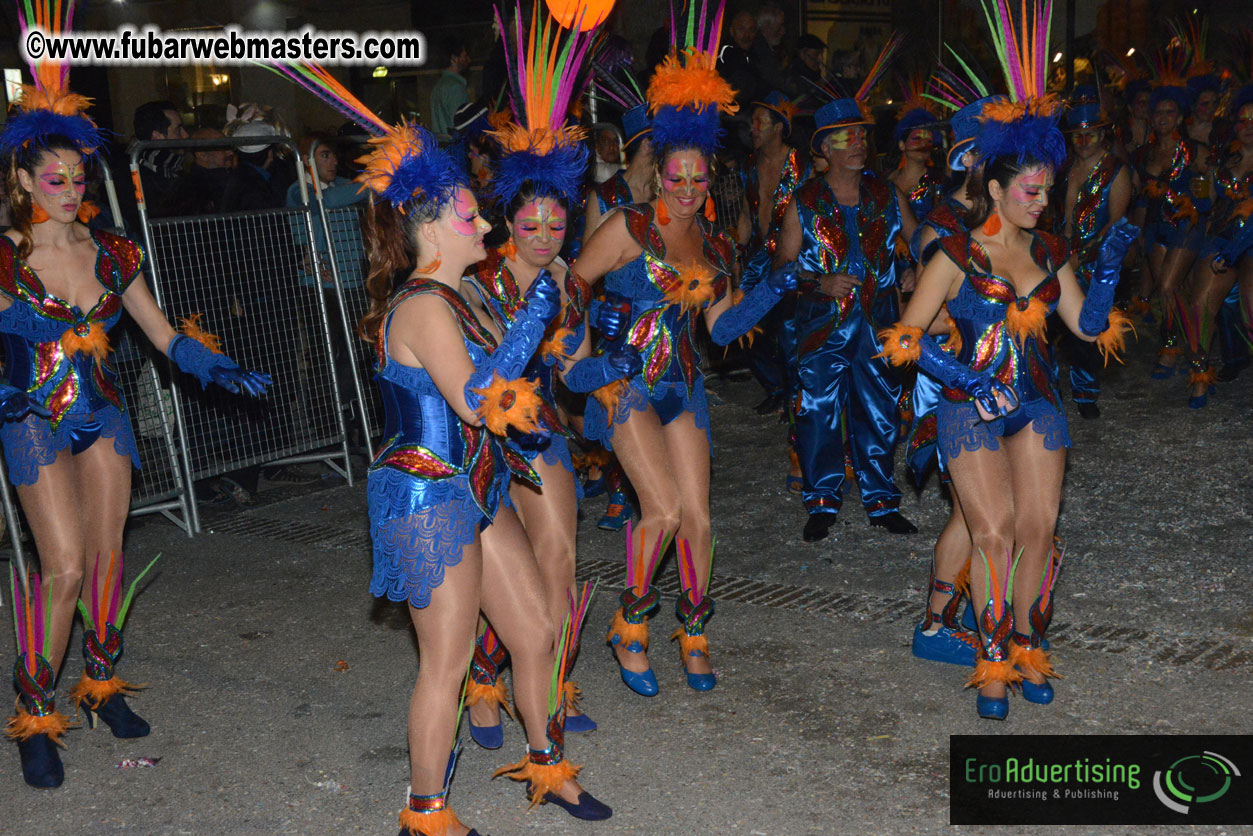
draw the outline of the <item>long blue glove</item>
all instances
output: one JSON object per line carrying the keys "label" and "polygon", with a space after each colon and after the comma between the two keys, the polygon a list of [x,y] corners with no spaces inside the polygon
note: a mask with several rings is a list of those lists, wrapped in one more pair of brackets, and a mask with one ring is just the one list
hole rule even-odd
{"label": "long blue glove", "polygon": [[[973,397],[989,414],[1004,416],[1018,407],[1018,400],[1013,390],[989,374],[977,372],[959,361],[951,354],[943,350],[932,336],[924,334],[919,341],[921,353],[917,361],[918,367],[948,387],[963,390]],[[1002,408],[996,398],[999,393],[1013,405],[1009,408]]]}
{"label": "long blue glove", "polygon": [[0,420],[7,421],[19,421],[28,414],[33,414],[42,418],[47,418],[51,417],[51,412],[35,400],[25,391],[4,383],[0,382]]}
{"label": "long blue glove", "polygon": [[467,405],[476,411],[484,399],[472,390],[487,388],[498,373],[504,380],[511,380],[520,376],[540,344],[549,323],[561,307],[560,291],[547,270],[541,270],[525,294],[526,307],[510,326],[503,340],[488,358],[470,377],[465,386],[464,395]]}
{"label": "long blue glove", "polygon": [[1100,246],[1091,282],[1078,319],[1079,330],[1086,336],[1095,337],[1108,328],[1108,318],[1119,279],[1122,262],[1139,233],[1139,229],[1124,217],[1110,227]]}
{"label": "long blue glove", "polygon": [[614,381],[632,378],[642,371],[643,361],[638,351],[632,345],[624,345],[605,354],[585,358],[576,363],[565,376],[564,382],[571,391],[584,393],[592,392],[605,386]]}
{"label": "long blue glove", "polygon": [[1215,260],[1220,260],[1228,267],[1233,267],[1243,254],[1253,246],[1253,220],[1248,220],[1231,242],[1221,249],[1218,253]]}
{"label": "long blue glove", "polygon": [[716,321],[711,331],[711,338],[716,345],[725,346],[746,333],[790,291],[797,288],[797,275],[796,262],[776,268],[759,284],[747,293],[738,304],[723,312]]}
{"label": "long blue glove", "polygon": [[604,338],[611,341],[616,339],[630,320],[631,312],[630,300],[616,293],[606,292],[604,301],[596,300],[590,303],[588,317],[593,327],[602,334]]}
{"label": "long blue glove", "polygon": [[227,355],[213,352],[198,341],[183,334],[176,334],[166,350],[169,357],[183,372],[194,375],[205,389],[210,382],[238,395],[241,390],[252,396],[257,397],[264,395],[272,380],[268,374],[241,370],[236,362]]}

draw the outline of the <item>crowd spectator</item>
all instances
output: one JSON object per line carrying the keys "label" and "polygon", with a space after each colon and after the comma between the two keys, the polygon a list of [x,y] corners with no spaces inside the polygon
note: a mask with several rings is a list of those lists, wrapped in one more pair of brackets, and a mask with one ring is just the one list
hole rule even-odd
{"label": "crowd spectator", "polygon": [[617,127],[609,123],[598,123],[593,126],[594,152],[594,164],[591,171],[593,182],[599,184],[607,180],[623,168],[622,159],[622,137]]}
{"label": "crowd spectator", "polygon": [[[182,175],[173,188],[169,206],[171,215],[182,216],[212,214],[221,211],[222,199],[232,167],[235,163],[235,154],[229,146],[191,150]],[[190,138],[194,140],[225,139],[223,132],[212,128],[199,128],[192,132]]]}
{"label": "crowd spectator", "polygon": [[430,93],[429,124],[430,129],[442,142],[450,139],[455,115],[459,108],[471,100],[468,87],[468,81],[464,75],[472,62],[466,42],[457,40],[449,43],[449,65],[443,72]]}
{"label": "crowd spectator", "polygon": [[783,10],[775,5],[767,3],[758,10],[756,18],[757,33],[751,48],[751,55],[757,76],[758,89],[762,91],[775,90],[782,90],[785,85],[783,66],[788,62],[788,55],[783,43],[785,32],[785,20]]}
{"label": "crowd spectator", "polygon": [[823,77],[824,56],[826,49],[826,44],[814,34],[806,33],[798,40],[796,60],[790,65],[787,85],[784,89],[790,93],[793,100],[803,106],[813,106],[821,103],[814,85],[822,83]]}
{"label": "crowd spectator", "polygon": [[722,46],[718,56],[717,70],[736,92],[736,99],[742,113],[749,108],[750,103],[758,98],[759,72],[753,57],[753,47],[757,34],[757,20],[751,12],[741,11],[732,18],[729,28],[729,37]]}

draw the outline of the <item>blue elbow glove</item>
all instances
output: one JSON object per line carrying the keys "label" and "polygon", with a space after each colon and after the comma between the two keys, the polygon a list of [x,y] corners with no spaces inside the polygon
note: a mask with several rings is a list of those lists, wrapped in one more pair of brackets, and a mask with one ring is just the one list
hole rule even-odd
{"label": "blue elbow glove", "polygon": [[774,270],[763,281],[748,292],[738,304],[725,311],[719,316],[711,330],[711,338],[717,345],[725,346],[746,333],[790,291],[797,288],[797,272],[795,263],[790,263]]}
{"label": "blue elbow glove", "polygon": [[510,326],[503,340],[488,358],[470,377],[465,386],[464,395],[467,406],[477,411],[483,399],[474,389],[486,389],[497,374],[505,380],[513,380],[520,376],[542,341],[548,324],[559,311],[561,304],[560,290],[547,270],[542,270],[525,294],[526,308]]}
{"label": "blue elbow glove", "polygon": [[25,391],[4,383],[0,383],[0,420],[7,421],[19,421],[28,414],[33,414],[42,418],[51,418],[51,412],[35,400]]}
{"label": "blue elbow glove", "polygon": [[[917,362],[918,367],[948,387],[968,392],[989,414],[1004,416],[1018,407],[1018,400],[1012,389],[989,374],[974,371],[951,354],[943,350],[933,337],[924,334],[920,339],[921,354]],[[1009,409],[1002,408],[995,397],[1000,394],[1013,404]]]}
{"label": "blue elbow glove", "polygon": [[572,392],[589,393],[601,388],[614,381],[632,378],[643,370],[643,361],[637,349],[627,344],[607,353],[586,358],[576,363],[564,377],[565,384]]}
{"label": "blue elbow glove", "polygon": [[1090,285],[1079,316],[1079,329],[1085,336],[1094,337],[1106,330],[1123,260],[1139,233],[1139,229],[1123,217],[1110,228],[1100,246]]}
{"label": "blue elbow glove", "polygon": [[1228,267],[1233,267],[1243,254],[1253,246],[1253,220],[1248,220],[1244,225],[1234,239],[1217,253],[1216,260],[1220,260]]}
{"label": "blue elbow glove", "polygon": [[630,321],[631,311],[630,300],[615,293],[607,292],[604,300],[594,300],[589,304],[588,318],[594,328],[607,340],[615,340]]}
{"label": "blue elbow glove", "polygon": [[226,355],[214,352],[198,341],[183,334],[176,334],[167,348],[167,354],[180,370],[197,378],[205,389],[210,382],[238,395],[242,391],[254,397],[262,396],[273,382],[269,375],[259,372],[241,370],[236,362]]}

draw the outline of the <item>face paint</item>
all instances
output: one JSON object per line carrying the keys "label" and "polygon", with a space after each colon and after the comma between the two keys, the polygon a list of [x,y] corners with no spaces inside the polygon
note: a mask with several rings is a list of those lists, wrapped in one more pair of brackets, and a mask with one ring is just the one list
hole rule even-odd
{"label": "face paint", "polygon": [[929,148],[933,143],[933,131],[926,129],[914,129],[908,136],[905,144],[906,150],[919,150],[925,148]]}
{"label": "face paint", "polygon": [[1052,186],[1052,179],[1047,171],[1042,170],[1037,172],[1032,172],[1015,179],[1011,184],[1008,191],[1012,199],[1020,205],[1025,207],[1037,203],[1047,203],[1047,190]]}
{"label": "face paint", "polygon": [[528,202],[519,211],[515,217],[513,228],[515,240],[539,239],[564,240],[567,219],[565,210],[557,203],[550,199],[540,199]]}
{"label": "face paint", "polygon": [[457,188],[452,201],[453,215],[449,222],[454,231],[467,237],[477,235],[478,206],[473,194],[468,189]]}
{"label": "face paint", "polygon": [[663,168],[662,179],[663,190],[673,195],[691,196],[707,192],[709,187],[708,166],[702,155],[685,153],[672,155],[666,162]]}
{"label": "face paint", "polygon": [[55,158],[38,171],[38,181],[41,189],[46,195],[51,196],[61,194],[71,187],[80,197],[86,192],[86,174],[81,161],[73,166],[69,166],[62,160]]}
{"label": "face paint", "polygon": [[859,127],[847,128],[839,130],[832,133],[829,140],[831,150],[846,150],[858,143],[864,142],[865,136],[865,131],[864,127],[858,126]]}

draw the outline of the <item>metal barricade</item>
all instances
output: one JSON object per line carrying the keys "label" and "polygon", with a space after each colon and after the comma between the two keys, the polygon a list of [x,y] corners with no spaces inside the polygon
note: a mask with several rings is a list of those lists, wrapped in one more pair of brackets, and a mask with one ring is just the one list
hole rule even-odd
{"label": "metal barricade", "polygon": [[[155,361],[161,356],[125,314],[110,336],[114,346],[108,361],[116,370],[118,387],[124,398],[140,457],[141,469],[133,474],[129,515],[134,516],[159,513],[193,536],[185,479],[180,469],[169,393],[162,386]],[[26,577],[26,560],[22,518],[4,461],[0,457],[0,495],[15,563],[24,584]],[[107,165],[100,165],[103,184],[115,225],[111,232],[122,234],[116,189]]]}
{"label": "metal barricade", "polygon": [[[361,429],[363,445],[372,461],[374,453],[374,440],[382,434],[383,410],[378,388],[373,383],[374,353],[370,345],[360,338],[356,326],[369,310],[371,302],[364,285],[368,269],[362,234],[364,202],[345,206],[327,207],[323,202],[323,188],[315,165],[310,170],[316,198],[314,213],[316,222],[320,221],[322,234],[317,239],[322,246],[314,247],[324,274],[331,277],[339,318],[332,326],[340,328],[350,363],[344,363],[352,374],[353,418]],[[343,137],[345,141],[365,143],[369,136]],[[309,151],[310,159],[314,158],[321,142],[314,142]]]}
{"label": "metal barricade", "polygon": [[[256,145],[257,139],[164,140],[134,143],[131,153],[131,166],[149,262],[147,267],[158,303],[176,321],[200,316],[199,326],[222,337],[223,349],[243,368],[269,372],[274,382],[267,396],[258,400],[228,393],[215,386],[203,390],[196,380],[171,369],[180,384],[174,388],[173,411],[181,442],[183,468],[189,483],[263,464],[322,462],[352,482],[343,412],[336,378],[326,302],[316,283],[308,288],[298,280],[308,254],[294,230],[307,242],[314,237],[305,166],[292,141],[285,137],[274,137],[271,144],[288,146],[294,156],[304,206],[186,217],[152,218],[139,185],[139,156],[154,148],[186,150]],[[200,529],[195,502],[190,504],[194,529]]]}

